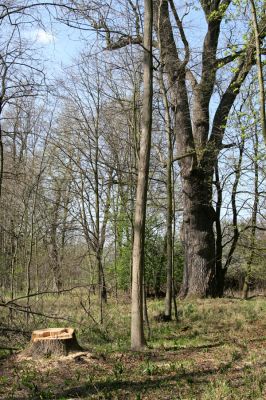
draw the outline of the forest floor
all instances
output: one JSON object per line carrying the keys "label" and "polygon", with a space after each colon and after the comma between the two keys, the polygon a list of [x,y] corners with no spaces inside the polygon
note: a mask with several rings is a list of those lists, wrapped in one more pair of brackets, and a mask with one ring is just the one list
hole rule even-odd
{"label": "forest floor", "polygon": [[[112,300],[105,306],[103,327],[99,326],[93,319],[87,305],[80,306],[80,297],[67,294],[56,299],[51,296],[43,302],[46,306],[45,314],[60,312],[75,319],[78,339],[86,351],[63,357],[40,359],[23,358],[23,352],[16,352],[11,355],[2,354],[0,362],[0,399],[24,400],[29,399],[140,399],[144,400],[175,399],[225,400],[266,399],[266,299],[260,297],[245,301],[237,299],[203,300],[192,302],[185,301],[178,303],[179,321],[165,322],[157,322],[154,317],[163,310],[163,301],[149,300],[150,331],[149,349],[139,353],[129,352],[130,305],[128,299],[121,305]],[[64,321],[47,319],[36,314],[31,327],[41,327],[54,326],[70,325]],[[8,341],[19,340],[15,333]],[[21,340],[21,347],[26,343]]]}

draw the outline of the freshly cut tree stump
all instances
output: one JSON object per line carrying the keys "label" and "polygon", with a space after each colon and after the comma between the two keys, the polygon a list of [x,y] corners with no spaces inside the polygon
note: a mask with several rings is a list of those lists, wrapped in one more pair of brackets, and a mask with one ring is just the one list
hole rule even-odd
{"label": "freshly cut tree stump", "polygon": [[73,328],[50,328],[46,329],[38,330],[32,332],[31,340],[29,347],[25,350],[25,355],[32,357],[47,357],[55,355],[58,356],[67,355],[71,352],[78,351],[82,351],[81,347],[78,343],[76,337],[75,332]]}

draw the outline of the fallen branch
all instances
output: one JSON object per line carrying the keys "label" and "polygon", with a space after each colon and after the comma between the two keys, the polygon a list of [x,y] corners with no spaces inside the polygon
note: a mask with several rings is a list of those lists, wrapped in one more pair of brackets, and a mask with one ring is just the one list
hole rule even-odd
{"label": "fallen branch", "polygon": [[[91,286],[92,285],[79,285],[74,287],[66,289],[63,289],[59,291],[47,291],[31,293],[31,294],[18,297],[14,299],[8,301],[4,303],[5,305],[11,304],[14,303],[19,300],[27,299],[31,297],[42,296],[40,295],[51,294],[60,294],[72,291],[73,290],[80,288],[87,288]],[[0,306],[2,306],[4,304],[0,302]],[[3,302],[3,299],[2,300]]]}

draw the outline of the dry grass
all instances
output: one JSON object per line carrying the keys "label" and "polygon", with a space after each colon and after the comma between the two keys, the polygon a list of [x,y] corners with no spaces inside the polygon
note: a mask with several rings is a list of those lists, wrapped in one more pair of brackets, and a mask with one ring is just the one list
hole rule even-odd
{"label": "dry grass", "polygon": [[[51,313],[75,320],[79,340],[89,351],[71,356],[41,360],[23,359],[19,354],[3,359],[0,374],[0,399],[140,399],[225,400],[266,399],[266,319],[266,300],[262,298],[255,298],[249,301],[227,299],[217,300],[204,300],[192,302],[183,302],[179,304],[180,322],[157,323],[153,318],[163,309],[163,302],[154,300],[149,302],[151,333],[148,350],[141,353],[133,353],[129,351],[129,302],[126,297],[121,304],[113,300],[105,307],[105,322],[103,328],[97,324],[97,308],[90,304],[85,294],[77,291],[75,295],[67,294],[58,298],[51,296],[42,299],[42,312],[46,314]],[[28,328],[41,328],[48,324],[52,326],[65,325],[66,321],[55,321],[36,315]],[[81,307],[81,301],[88,313]],[[40,299],[38,304],[32,306],[40,307]]]}

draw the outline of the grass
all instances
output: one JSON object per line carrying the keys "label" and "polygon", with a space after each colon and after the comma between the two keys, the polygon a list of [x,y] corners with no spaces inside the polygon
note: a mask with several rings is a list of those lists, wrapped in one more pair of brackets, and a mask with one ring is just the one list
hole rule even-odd
{"label": "grass", "polygon": [[[138,399],[227,400],[266,399],[266,322],[265,318],[266,300],[262,298],[255,298],[249,301],[231,299],[188,301],[179,303],[179,322],[158,322],[153,318],[163,310],[163,302],[156,300],[148,302],[151,330],[151,335],[148,350],[136,354],[129,350],[130,303],[128,298],[124,298],[122,304],[111,299],[104,309],[105,322],[102,327],[97,324],[97,309],[93,306],[95,299],[89,303],[85,293],[77,291],[74,295],[69,293],[61,297],[47,296],[32,306],[46,314],[60,315],[71,320],[76,329],[79,342],[89,351],[81,355],[46,359],[21,359],[18,354],[2,357],[0,372],[0,399],[98,399]],[[28,330],[49,326],[58,326],[69,325],[66,321],[54,321],[41,316],[35,316],[30,322]],[[80,301],[86,308],[80,306]]]}

